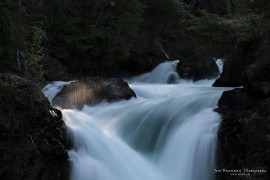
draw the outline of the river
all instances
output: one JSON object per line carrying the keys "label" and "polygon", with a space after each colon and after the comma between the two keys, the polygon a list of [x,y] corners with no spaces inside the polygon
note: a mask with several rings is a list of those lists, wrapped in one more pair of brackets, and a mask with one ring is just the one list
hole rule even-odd
{"label": "river", "polygon": [[[213,109],[217,107],[217,103],[223,92],[231,88],[223,88],[211,87],[215,79],[194,82],[180,79],[175,71],[178,61],[171,61],[162,63],[151,72],[127,80],[131,88],[135,91],[137,98],[110,103],[104,102],[98,105],[91,107],[85,105],[82,110],[68,109],[61,110],[67,127],[68,133],[74,145],[74,149],[70,150],[69,154],[72,165],[72,180],[209,180],[214,179],[214,175],[217,137],[217,133],[221,118]],[[44,91],[44,93],[51,101],[57,93],[68,82],[57,82],[50,84]],[[220,71],[222,64],[218,60]]]}

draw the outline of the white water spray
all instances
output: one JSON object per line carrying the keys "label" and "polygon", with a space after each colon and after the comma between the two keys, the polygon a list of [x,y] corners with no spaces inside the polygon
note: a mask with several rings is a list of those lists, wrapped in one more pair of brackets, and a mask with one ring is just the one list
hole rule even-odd
{"label": "white water spray", "polygon": [[44,90],[42,90],[44,94],[48,99],[51,104],[52,102],[52,101],[57,94],[61,91],[64,86],[70,84],[71,82],[75,82],[73,81],[66,82],[62,81],[56,81],[54,82],[50,84],[49,84],[42,89]]}
{"label": "white water spray", "polygon": [[217,59],[215,60],[219,70],[220,75],[223,71],[224,60],[221,59]]}
{"label": "white water spray", "polygon": [[[164,68],[162,64],[149,74],[144,75],[144,78],[137,77],[131,80],[145,81],[143,84],[135,83],[130,85],[132,89],[136,92],[138,98],[127,101],[121,101],[113,103],[103,103],[93,107],[84,106],[83,110],[64,110],[62,111],[69,133],[74,145],[74,149],[69,152],[70,157],[72,164],[72,180],[210,180],[214,178],[216,139],[216,135],[220,120],[218,114],[213,111],[223,91],[229,88],[221,88],[205,87],[210,84],[205,80],[197,84],[184,82],[177,84],[150,84],[145,82],[156,82],[160,80],[155,78],[160,74],[167,74],[175,71],[169,68]],[[58,82],[49,86],[44,89],[44,93],[51,99],[61,87]],[[162,77],[160,82],[166,83],[168,79]]]}
{"label": "white water spray", "polygon": [[163,84],[170,83],[168,84],[180,82],[179,81],[179,77],[176,71],[177,64],[179,63],[179,60],[176,60],[172,61],[165,61],[165,62],[160,64],[150,72],[133,78],[132,77],[131,82],[135,82],[152,83],[159,83]]}

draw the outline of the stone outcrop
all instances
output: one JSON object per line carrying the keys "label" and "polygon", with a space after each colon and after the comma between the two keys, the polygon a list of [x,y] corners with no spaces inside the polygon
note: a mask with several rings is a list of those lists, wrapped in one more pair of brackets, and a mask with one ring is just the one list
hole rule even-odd
{"label": "stone outcrop", "polygon": [[215,59],[200,60],[194,59],[196,60],[184,59],[182,61],[181,59],[177,67],[177,70],[181,78],[190,79],[194,80],[195,81],[203,79],[211,79],[217,77],[219,74],[219,70],[217,65],[214,60]]}
{"label": "stone outcrop", "polygon": [[6,74],[0,74],[0,179],[11,180],[15,179],[26,180],[35,180],[39,179],[48,180],[63,180],[69,179],[69,166],[68,155],[66,151],[69,148],[70,144],[67,138],[64,122],[62,120],[61,112],[51,107],[48,101],[43,95],[39,87],[33,82],[14,75]]}
{"label": "stone outcrop", "polygon": [[[270,102],[270,97],[265,96],[261,98],[254,97],[253,95],[244,89],[236,89],[230,91],[224,92],[219,102],[217,111],[222,115],[222,122],[218,134],[218,153],[217,162],[218,164],[217,169],[237,170],[242,170],[242,174],[250,174],[245,176],[237,175],[235,176],[230,173],[216,173],[216,180],[236,180],[247,179],[266,180],[270,179]],[[266,173],[256,173],[245,171],[245,169],[250,170],[266,170]]]}
{"label": "stone outcrop", "polygon": [[223,71],[220,77],[214,82],[213,86],[216,87],[236,87],[243,86],[245,81],[244,72],[245,66],[244,66],[242,61],[235,59],[231,59],[233,60],[226,60],[224,63]]}
{"label": "stone outcrop", "polygon": [[127,100],[131,98],[136,96],[135,92],[129,87],[128,83],[120,79],[115,78],[105,79],[98,77],[94,78],[87,78],[83,80],[74,82],[70,84],[65,86],[55,97],[52,102],[53,106],[58,106],[65,109],[68,108],[81,108],[85,104],[92,106],[97,104],[103,101],[111,102],[123,99]]}

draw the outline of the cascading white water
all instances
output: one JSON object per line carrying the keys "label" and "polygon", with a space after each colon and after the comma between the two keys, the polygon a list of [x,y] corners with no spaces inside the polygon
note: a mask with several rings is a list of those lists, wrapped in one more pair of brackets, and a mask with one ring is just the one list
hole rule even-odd
{"label": "cascading white water", "polygon": [[160,64],[150,72],[133,78],[130,80],[134,82],[153,83],[163,83],[161,84],[170,83],[176,83],[179,81],[179,77],[176,71],[177,64],[179,63],[179,60],[176,60],[172,61],[165,61],[165,62]]}
{"label": "cascading white water", "polygon": [[71,82],[75,82],[73,81],[66,82],[62,81],[56,81],[54,82],[50,84],[49,84],[43,88],[43,92],[44,94],[48,99],[51,104],[52,102],[52,101],[57,94],[61,91],[64,86],[70,84]]}
{"label": "cascading white water", "polygon": [[[216,136],[220,118],[217,113],[213,111],[223,91],[229,88],[222,88],[204,87],[209,85],[209,82],[203,81],[197,84],[184,82],[177,84],[149,84],[149,79],[145,79],[144,83],[130,83],[131,88],[136,92],[138,98],[127,101],[126,100],[113,103],[103,103],[93,107],[84,106],[83,110],[62,110],[63,114],[69,133],[74,145],[74,149],[69,152],[70,158],[72,162],[72,180],[209,180],[213,179],[215,162]],[[44,89],[44,93],[51,96],[55,90],[61,88],[60,83],[56,83],[49,86]],[[163,76],[169,73],[172,69],[158,73],[159,65],[152,73]],[[155,79],[151,74],[148,77]]]}
{"label": "cascading white water", "polygon": [[223,61],[225,61],[221,59],[217,59],[215,60],[219,70],[220,74],[223,72],[223,63],[224,65]]}

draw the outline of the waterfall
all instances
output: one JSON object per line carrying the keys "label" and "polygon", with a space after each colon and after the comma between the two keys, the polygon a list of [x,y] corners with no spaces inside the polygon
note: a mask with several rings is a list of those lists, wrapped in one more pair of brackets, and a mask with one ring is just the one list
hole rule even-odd
{"label": "waterfall", "polygon": [[223,63],[224,65],[223,61],[225,61],[221,59],[217,59],[215,60],[219,70],[220,75],[223,71]]}
{"label": "waterfall", "polygon": [[54,81],[56,82],[51,82],[53,83],[49,84],[43,88],[43,93],[48,99],[51,104],[53,99],[60,91],[61,91],[64,86],[70,84],[71,82],[75,82],[73,81],[66,82],[62,81]]}
{"label": "waterfall", "polygon": [[164,83],[162,84],[169,83],[176,83],[179,81],[179,77],[177,73],[176,72],[177,65],[179,62],[179,60],[176,60],[172,61],[165,61],[165,62],[160,64],[150,72],[133,78],[130,80],[134,82],[154,83]]}
{"label": "waterfall", "polygon": [[[137,99],[126,100],[110,103],[104,103],[91,107],[85,105],[82,110],[68,109],[62,110],[63,116],[75,149],[69,151],[70,159],[72,163],[72,180],[210,180],[214,178],[217,135],[220,119],[219,115],[213,111],[223,91],[230,89],[228,88],[209,87],[212,85],[205,81],[202,83],[197,84],[190,82],[181,81],[177,84],[164,84],[168,82],[168,74],[173,71],[174,67],[178,62],[175,61],[171,62],[166,62],[160,65],[151,72],[134,78],[130,81],[130,85],[137,95]],[[65,83],[63,82],[56,82],[45,87],[43,91],[51,101]],[[136,80],[140,82],[143,80],[144,83],[133,82]]]}

